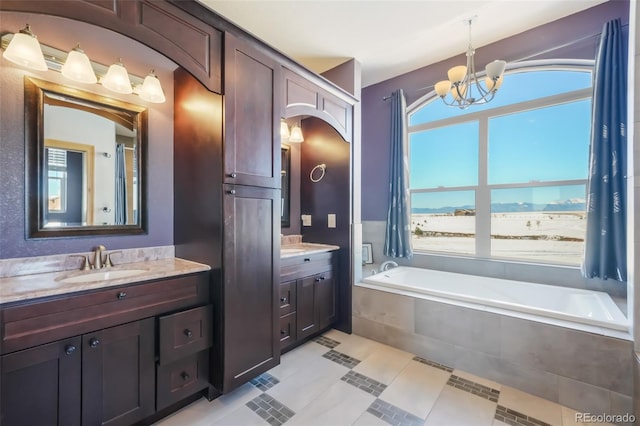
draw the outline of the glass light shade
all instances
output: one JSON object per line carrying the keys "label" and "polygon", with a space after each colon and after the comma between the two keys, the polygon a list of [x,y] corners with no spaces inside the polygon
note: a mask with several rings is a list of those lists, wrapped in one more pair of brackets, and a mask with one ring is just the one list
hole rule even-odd
{"label": "glass light shade", "polygon": [[285,141],[289,139],[290,138],[290,134],[289,129],[287,123],[283,120],[281,120],[280,127],[280,131],[281,141]]}
{"label": "glass light shade", "polygon": [[491,78],[500,77],[503,75],[506,66],[506,62],[501,60],[494,60],[486,66],[485,71],[486,69],[486,75]]}
{"label": "glass light shade", "polygon": [[110,66],[105,76],[101,82],[104,87],[115,92],[125,94],[130,94],[133,92],[131,84],[126,70],[122,63],[115,63]]}
{"label": "glass light shade", "polygon": [[467,71],[467,67],[465,66],[455,66],[457,67],[453,67],[448,70],[448,78],[452,83],[461,82],[465,78]]}
{"label": "glass light shade", "polygon": [[139,94],[140,98],[149,102],[154,103],[164,103],[166,99],[160,82],[156,75],[152,71],[146,76]]}
{"label": "glass light shade", "polygon": [[444,80],[435,84],[434,89],[438,96],[442,97],[446,96],[449,92],[451,88],[452,83],[448,80]]}
{"label": "glass light shade", "polygon": [[497,81],[495,83],[492,79],[487,76],[486,78],[485,76],[485,82],[486,88],[490,91],[494,91],[498,89],[502,84],[503,80],[503,76],[499,77]]}
{"label": "glass light shade", "polygon": [[288,141],[292,143],[300,143],[304,141],[300,126],[296,124],[292,127]]}
{"label": "glass light shade", "polygon": [[[467,85],[461,85],[457,87],[459,88],[453,87],[451,89],[451,93],[453,97],[456,101],[460,100],[466,95]],[[459,93],[461,94],[459,96],[458,92]]]}
{"label": "glass light shade", "polygon": [[88,57],[82,49],[78,46],[71,51],[70,51],[64,64],[61,70],[62,75],[72,80],[83,83],[92,84],[96,83],[97,79]]}
{"label": "glass light shade", "polygon": [[4,58],[16,64],[32,69],[45,72],[48,68],[46,63],[39,43],[36,37],[31,31],[28,24],[26,28],[15,34],[3,54]]}

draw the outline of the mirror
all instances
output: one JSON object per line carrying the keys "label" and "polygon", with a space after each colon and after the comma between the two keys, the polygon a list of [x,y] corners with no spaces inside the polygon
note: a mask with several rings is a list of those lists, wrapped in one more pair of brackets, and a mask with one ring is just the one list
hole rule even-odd
{"label": "mirror", "polygon": [[281,187],[281,227],[290,227],[290,178],[291,170],[290,151],[290,147],[286,145],[281,145],[281,180],[282,178]]}
{"label": "mirror", "polygon": [[25,133],[26,151],[27,233],[29,238],[116,234],[137,234],[145,232],[146,212],[144,204],[145,186],[145,157],[147,130],[147,108],[30,77],[25,77]]}

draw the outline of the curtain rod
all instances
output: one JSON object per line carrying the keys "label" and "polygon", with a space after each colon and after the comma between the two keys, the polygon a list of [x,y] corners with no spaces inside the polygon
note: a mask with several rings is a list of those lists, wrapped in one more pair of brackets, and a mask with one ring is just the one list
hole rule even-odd
{"label": "curtain rod", "polygon": [[[599,33],[588,35],[568,42],[561,45],[557,46],[537,52],[521,58],[509,62],[511,63],[516,63],[524,61],[535,57],[541,55],[579,43],[593,38],[600,37],[601,33],[600,31]],[[413,92],[418,92],[433,88],[435,85],[430,85],[428,86],[422,87],[414,90]],[[386,96],[383,96],[382,100],[385,101],[391,98],[391,94]],[[621,26],[623,28],[628,28],[630,24],[626,24]]]}

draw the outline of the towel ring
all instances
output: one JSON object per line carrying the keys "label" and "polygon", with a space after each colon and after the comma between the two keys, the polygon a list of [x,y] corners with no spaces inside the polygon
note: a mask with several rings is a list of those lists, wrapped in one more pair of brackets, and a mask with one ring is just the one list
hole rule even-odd
{"label": "towel ring", "polygon": [[[310,175],[310,180],[315,183],[320,182],[318,181],[322,180],[325,175],[326,169],[326,164],[321,164],[317,165],[311,170]],[[319,168],[320,172],[319,177],[315,178],[314,179],[314,174]]]}

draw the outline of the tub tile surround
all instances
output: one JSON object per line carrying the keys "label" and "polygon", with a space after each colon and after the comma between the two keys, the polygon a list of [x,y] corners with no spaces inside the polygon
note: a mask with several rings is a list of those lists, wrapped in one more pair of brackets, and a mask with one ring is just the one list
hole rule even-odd
{"label": "tub tile surround", "polygon": [[[399,295],[358,286],[353,287],[353,329],[354,333],[396,348],[414,353],[418,356],[447,365],[563,405],[582,412],[619,414],[630,413],[632,409],[632,380],[630,372],[632,363],[632,342],[596,334],[425,300]],[[413,308],[406,308],[413,303]]]}
{"label": "tub tile surround", "polygon": [[[208,265],[202,264],[173,257],[173,246],[169,247],[132,249],[122,250],[118,257],[113,256],[114,267],[99,271],[104,272],[132,269],[141,269],[140,274],[104,280],[96,278],[72,283],[65,283],[59,280],[65,278],[73,278],[98,271],[81,271],[79,266],[84,262],[79,258],[73,257],[74,254],[46,256],[38,257],[31,262],[31,258],[10,259],[0,261],[0,268],[5,276],[0,277],[0,303],[7,303],[83,291],[91,290],[149,280],[177,276],[211,270]],[[33,263],[30,267],[20,265]],[[8,271],[17,275],[8,275]],[[90,253],[80,253],[85,256]]]}
{"label": "tub tile surround", "polygon": [[[576,421],[576,411],[510,387],[434,361],[353,334],[349,335],[331,329],[323,337],[337,343],[332,350],[321,343],[327,340],[318,339],[306,343],[282,356],[281,364],[258,378],[257,383],[279,381],[264,391],[249,383],[211,402],[201,399],[159,422],[159,426],[196,425],[211,426],[224,425],[263,426],[270,425],[339,426],[344,425],[365,426],[399,425],[452,426],[500,426],[505,425],[528,426],[576,426],[584,424]],[[358,353],[357,366],[352,369],[322,356],[331,351],[341,354],[353,353],[356,347],[363,347]],[[370,376],[385,377],[385,384]],[[394,365],[392,374],[387,364]]]}

